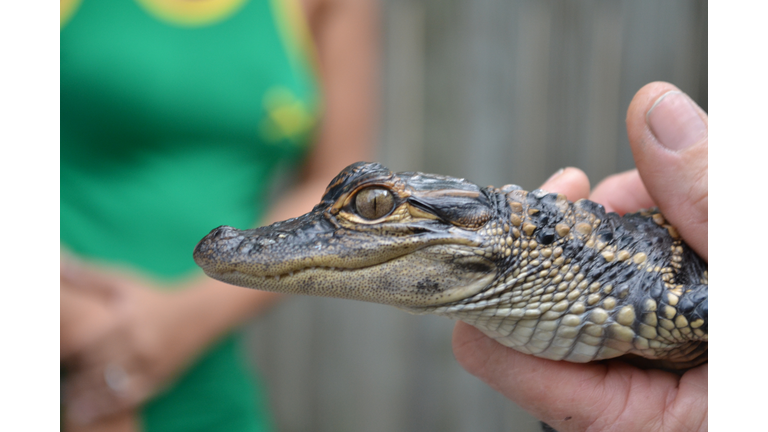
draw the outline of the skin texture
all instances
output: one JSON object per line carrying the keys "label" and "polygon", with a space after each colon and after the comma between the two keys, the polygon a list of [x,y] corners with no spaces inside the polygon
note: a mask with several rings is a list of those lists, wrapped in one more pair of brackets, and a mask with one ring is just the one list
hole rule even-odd
{"label": "skin texture", "polygon": [[[500,345],[468,324],[458,322],[454,330],[453,345],[456,358],[465,369],[558,431],[707,431],[708,364],[688,370],[681,376],[657,370],[642,370],[617,360],[597,363],[579,364],[552,361],[522,354]],[[708,195],[707,180],[707,115],[686,96],[676,93],[670,94],[657,103],[668,91],[680,92],[671,84],[658,82],[646,85],[637,93],[629,107],[627,118],[628,135],[638,169],[608,177],[589,195],[589,182],[584,173],[574,168],[568,168],[549,179],[541,188],[565,194],[569,200],[589,198],[604,205],[607,211],[628,212],[657,205],[689,245],[706,260],[707,256]],[[670,150],[680,143],[688,145],[683,149]],[[705,126],[702,133],[699,121]],[[669,133],[682,130],[688,133]]]}
{"label": "skin texture", "polygon": [[[80,261],[62,251],[61,270],[61,360],[68,370],[65,398],[68,407],[64,419],[67,430],[92,431],[105,430],[128,431],[140,429],[136,410],[149,398],[175,379],[191,361],[219,337],[269,306],[279,298],[277,294],[237,288],[203,276],[161,289],[159,282],[130,270],[113,268],[99,263]],[[323,122],[317,141],[296,186],[285,194],[262,223],[290,218],[308,212],[323,192],[329,178],[353,161],[369,159],[375,131],[377,48],[376,4],[372,1],[346,0],[306,0],[304,6],[317,51],[325,106]],[[109,363],[117,364],[127,372],[127,389],[119,395],[110,390],[104,380],[104,370]]]}

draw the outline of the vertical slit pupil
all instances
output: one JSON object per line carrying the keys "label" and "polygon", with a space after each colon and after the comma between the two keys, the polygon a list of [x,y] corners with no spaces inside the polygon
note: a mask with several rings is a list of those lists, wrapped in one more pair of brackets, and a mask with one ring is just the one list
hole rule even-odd
{"label": "vertical slit pupil", "polygon": [[364,218],[372,220],[380,218],[387,215],[394,207],[394,200],[389,190],[379,187],[372,187],[363,190],[358,193],[355,199],[355,208],[358,214]]}

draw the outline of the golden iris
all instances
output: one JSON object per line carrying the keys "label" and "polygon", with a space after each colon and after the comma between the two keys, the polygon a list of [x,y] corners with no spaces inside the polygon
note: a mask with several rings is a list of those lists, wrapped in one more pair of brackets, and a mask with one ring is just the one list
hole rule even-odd
{"label": "golden iris", "polygon": [[355,198],[355,208],[358,214],[365,219],[372,220],[378,219],[387,215],[394,209],[394,198],[389,190],[381,187],[370,187],[360,191]]}

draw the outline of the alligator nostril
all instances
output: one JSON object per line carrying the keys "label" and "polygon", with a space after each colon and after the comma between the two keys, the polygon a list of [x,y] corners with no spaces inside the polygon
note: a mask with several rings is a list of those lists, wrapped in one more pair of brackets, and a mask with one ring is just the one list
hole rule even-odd
{"label": "alligator nostril", "polygon": [[216,240],[227,240],[236,237],[240,234],[240,230],[237,229],[230,226],[220,226],[214,229],[209,235],[210,238]]}

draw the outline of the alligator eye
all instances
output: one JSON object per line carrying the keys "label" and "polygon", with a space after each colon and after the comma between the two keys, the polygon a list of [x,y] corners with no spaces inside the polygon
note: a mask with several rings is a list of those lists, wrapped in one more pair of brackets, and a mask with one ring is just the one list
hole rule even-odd
{"label": "alligator eye", "polygon": [[384,188],[376,187],[372,187],[361,190],[355,197],[355,208],[358,214],[365,219],[372,220],[378,219],[385,216],[391,212],[394,207],[394,199],[390,191]]}

